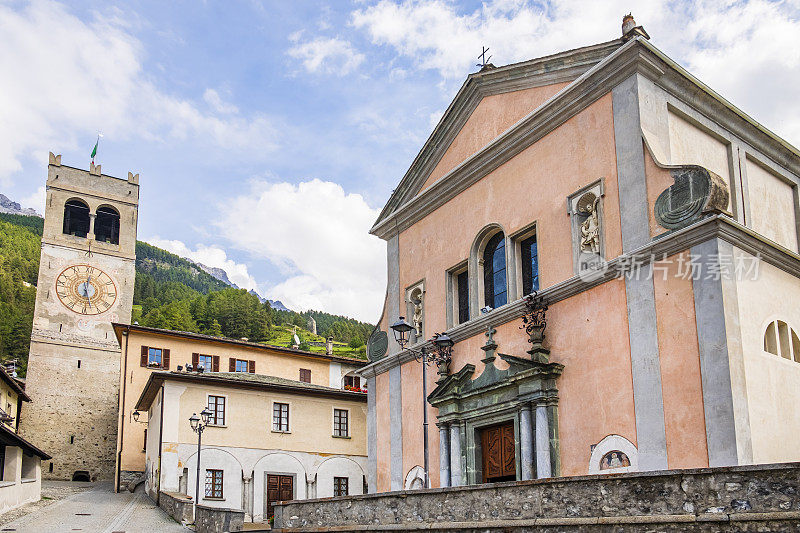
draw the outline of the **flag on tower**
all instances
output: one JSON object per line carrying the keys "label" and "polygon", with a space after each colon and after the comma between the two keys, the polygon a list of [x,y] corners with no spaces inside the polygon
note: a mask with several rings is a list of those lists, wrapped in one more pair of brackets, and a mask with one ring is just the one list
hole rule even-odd
{"label": "flag on tower", "polygon": [[99,138],[102,137],[102,134],[98,134],[96,142],[93,149],[91,153],[91,161],[93,165],[94,161],[97,151],[99,143]]}

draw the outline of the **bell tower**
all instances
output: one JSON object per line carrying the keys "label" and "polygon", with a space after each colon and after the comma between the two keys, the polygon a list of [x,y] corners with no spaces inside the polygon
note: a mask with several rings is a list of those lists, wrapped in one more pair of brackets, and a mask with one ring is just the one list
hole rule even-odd
{"label": "bell tower", "polygon": [[130,323],[135,279],[135,261],[139,192],[139,174],[128,173],[127,181],[102,174],[100,165],[91,164],[89,171],[61,165],[61,156],[50,153],[49,158],[44,226],[26,388],[33,401],[23,408],[23,433],[53,455],[52,461],[42,464],[43,479],[112,479],[114,474],[120,371],[120,351],[111,326],[112,321]]}

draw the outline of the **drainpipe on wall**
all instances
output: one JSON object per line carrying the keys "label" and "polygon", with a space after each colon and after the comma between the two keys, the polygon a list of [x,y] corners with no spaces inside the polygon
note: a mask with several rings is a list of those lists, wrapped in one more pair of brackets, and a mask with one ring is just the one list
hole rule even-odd
{"label": "drainpipe on wall", "polygon": [[164,384],[162,381],[161,390],[161,403],[160,410],[159,433],[158,458],[158,471],[156,491],[156,505],[160,506],[160,485],[162,473],[161,465],[162,453],[163,424],[164,416]]}
{"label": "drainpipe on wall", "polygon": [[125,400],[127,377],[127,360],[130,325],[128,325],[124,334],[126,338],[125,343],[123,359],[122,384],[121,395],[120,421],[119,428],[119,449],[117,453],[117,461],[115,477],[115,492],[120,493],[121,473],[121,461],[122,451],[124,444],[123,437],[124,439],[125,407]]}

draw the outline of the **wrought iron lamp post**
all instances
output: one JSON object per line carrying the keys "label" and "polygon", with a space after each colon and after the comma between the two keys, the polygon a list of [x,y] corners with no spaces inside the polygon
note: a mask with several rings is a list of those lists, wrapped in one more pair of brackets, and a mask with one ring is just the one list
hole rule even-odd
{"label": "wrought iron lamp post", "polygon": [[194,508],[195,512],[195,520],[196,518],[196,508],[199,503],[200,470],[200,459],[202,434],[208,423],[209,418],[212,413],[206,406],[201,413],[201,417],[198,417],[195,412],[189,419],[192,430],[198,434],[197,457],[197,466],[196,487],[195,504]]}
{"label": "wrought iron lamp post", "polygon": [[[452,348],[454,343],[446,333],[436,334],[431,339],[434,345],[434,350],[430,351],[425,347],[419,350],[408,349],[414,356],[416,360],[422,362],[423,419],[424,474],[425,478],[424,482],[425,488],[430,488],[429,470],[427,394],[427,378],[426,367],[431,363],[437,364],[439,376],[447,376],[452,354]],[[397,322],[391,325],[395,339],[404,351],[409,341],[409,333],[416,328],[405,321],[405,317],[400,316]]]}

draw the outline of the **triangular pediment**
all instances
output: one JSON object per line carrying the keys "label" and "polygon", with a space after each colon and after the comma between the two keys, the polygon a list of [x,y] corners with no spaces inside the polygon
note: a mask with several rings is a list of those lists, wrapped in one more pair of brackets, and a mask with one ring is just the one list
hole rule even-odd
{"label": "triangular pediment", "polygon": [[534,110],[564,87],[623,45],[623,40],[617,40],[585,47],[497,68],[485,69],[469,75],[380,214],[376,225],[386,218],[398,207],[418,194]]}

